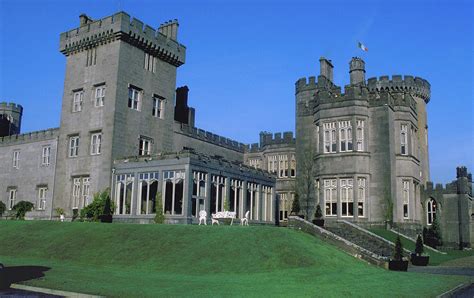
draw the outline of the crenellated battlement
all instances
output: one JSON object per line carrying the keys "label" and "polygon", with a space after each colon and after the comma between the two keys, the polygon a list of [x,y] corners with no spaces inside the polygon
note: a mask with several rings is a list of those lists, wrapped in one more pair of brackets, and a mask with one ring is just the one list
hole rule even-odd
{"label": "crenellated battlement", "polygon": [[273,133],[262,131],[264,132],[260,132],[260,143],[253,143],[248,146],[248,152],[252,153],[261,151],[264,147],[272,145],[280,145],[282,144],[293,145],[296,143],[296,139],[291,131],[283,132],[279,132]]}
{"label": "crenellated battlement", "polygon": [[208,142],[219,146],[243,153],[247,149],[247,145],[225,137],[217,135],[205,130],[196,128],[180,122],[179,128],[179,132],[188,136],[194,138]]}
{"label": "crenellated battlement", "polygon": [[17,112],[21,114],[23,110],[23,108],[20,104],[16,104],[11,102],[0,102],[0,111],[12,111]]}
{"label": "crenellated battlement", "polygon": [[295,90],[296,94],[303,91],[308,91],[315,90],[319,88],[331,89],[333,92],[341,94],[341,88],[332,83],[332,82],[325,77],[321,75],[317,77],[317,81],[315,76],[311,76],[307,78],[306,77],[298,79],[295,84]]}
{"label": "crenellated battlement", "polygon": [[54,138],[59,136],[59,128],[50,128],[52,129],[41,130],[23,134],[12,135],[10,136],[0,137],[0,146],[6,146],[16,144],[26,143],[28,142],[46,140]]}
{"label": "crenellated battlement", "polygon": [[75,29],[60,34],[60,51],[66,56],[119,39],[139,48],[173,65],[179,66],[185,63],[185,47],[176,41],[178,24],[177,20],[170,21],[163,24],[156,30],[135,18],[131,18],[126,12],[120,12],[99,20],[94,21],[88,18],[83,23],[81,15],[81,26]]}
{"label": "crenellated battlement", "polygon": [[427,80],[419,77],[414,77],[406,74],[403,78],[401,75],[393,75],[391,80],[389,76],[381,76],[378,78],[369,78],[367,81],[367,86],[370,92],[386,91],[397,92],[407,91],[411,93],[416,96],[420,97],[425,100],[426,103],[428,103],[431,95],[430,84]]}

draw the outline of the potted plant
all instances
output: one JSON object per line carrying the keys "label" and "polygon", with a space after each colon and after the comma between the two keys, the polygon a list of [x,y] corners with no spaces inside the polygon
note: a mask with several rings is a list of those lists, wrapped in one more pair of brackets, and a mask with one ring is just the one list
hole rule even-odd
{"label": "potted plant", "polygon": [[389,270],[396,271],[407,271],[408,266],[408,262],[407,260],[403,260],[403,254],[402,256],[403,249],[402,244],[400,238],[400,236],[397,236],[394,252],[393,259],[389,259]]}
{"label": "potted plant", "polygon": [[421,235],[418,235],[416,242],[415,252],[411,254],[411,262],[413,265],[420,266],[427,266],[429,261],[429,256],[424,256],[422,255],[424,251],[423,243]]}
{"label": "potted plant", "polygon": [[101,199],[105,201],[104,204],[103,212],[102,213],[99,217],[101,222],[104,223],[112,223],[113,219],[113,214],[111,205],[111,201],[108,189],[107,189],[100,194]]}
{"label": "potted plant", "polygon": [[315,215],[313,221],[314,224],[320,227],[324,227],[324,219],[322,219],[322,211],[320,205],[318,204],[316,208]]}

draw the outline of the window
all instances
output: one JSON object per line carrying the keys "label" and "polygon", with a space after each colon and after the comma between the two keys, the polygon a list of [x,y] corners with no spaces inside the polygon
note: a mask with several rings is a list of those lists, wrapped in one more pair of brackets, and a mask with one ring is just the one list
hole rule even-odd
{"label": "window", "polygon": [[249,212],[250,210],[250,215],[249,219],[252,220],[259,220],[259,213],[260,205],[259,200],[260,202],[259,190],[258,192],[259,187],[257,183],[250,183],[247,183],[247,199],[246,197],[247,203],[246,208]]}
{"label": "window", "polygon": [[291,157],[291,162],[290,175],[291,177],[295,177],[296,175],[296,162],[295,155],[292,154]]}
{"label": "window", "polygon": [[129,91],[128,106],[130,108],[139,111],[141,110],[141,103],[142,91],[139,89],[135,87],[129,87]]}
{"label": "window", "polygon": [[268,171],[272,173],[276,173],[277,171],[277,156],[275,155],[271,156],[268,156]]}
{"label": "window", "polygon": [[156,201],[157,196],[162,195],[158,191],[158,186],[159,172],[151,172],[149,173],[139,173],[138,202],[137,200],[138,205],[137,208],[138,214],[155,214],[157,206]]}
{"label": "window", "polygon": [[[203,172],[193,171],[193,182],[192,203],[191,201],[192,207],[192,216],[196,217],[201,210],[205,210],[204,203],[207,191],[206,190],[207,180],[208,174]],[[232,210],[232,205],[228,207]]]}
{"label": "window", "polygon": [[366,193],[366,179],[364,178],[358,178],[358,215],[359,217],[363,217],[365,216],[364,207],[365,209]]}
{"label": "window", "polygon": [[436,218],[437,205],[435,200],[431,198],[429,199],[427,206],[427,224],[430,225],[431,225]]}
{"label": "window", "polygon": [[83,177],[82,180],[82,196],[83,208],[91,203],[90,196],[90,178],[88,177]]}
{"label": "window", "polygon": [[90,188],[90,177],[88,176],[84,176],[82,177],[73,177],[72,195],[73,199],[73,209],[83,208],[84,207],[91,203]]}
{"label": "window", "polygon": [[41,164],[44,166],[49,166],[50,164],[51,151],[51,147],[49,146],[44,146],[42,149],[42,155]]}
{"label": "window", "polygon": [[47,187],[39,187],[38,190],[38,210],[45,210],[46,206],[46,201]]}
{"label": "window", "polygon": [[210,209],[211,213],[220,212],[220,211],[224,211],[224,202],[226,191],[226,178],[222,176],[218,175],[211,175],[211,183],[210,192],[211,190],[210,199]]}
{"label": "window", "polygon": [[100,85],[102,86],[97,86],[95,89],[95,97],[94,103],[95,107],[102,107],[104,104],[105,95],[106,89],[105,85]]}
{"label": "window", "polygon": [[337,124],[339,124],[339,128],[340,152],[348,152],[353,150],[352,133],[352,129],[351,122],[349,121],[341,121]]}
{"label": "window", "polygon": [[133,198],[134,174],[122,174],[120,175],[116,175],[116,188],[115,192],[116,202],[116,213],[122,215],[127,214],[131,214],[132,198]]}
{"label": "window", "polygon": [[258,169],[260,168],[261,160],[257,158],[253,158],[255,159],[250,159],[248,160],[249,164],[250,167],[254,167],[254,168]]}
{"label": "window", "polygon": [[9,189],[8,206],[8,210],[12,210],[12,209],[15,204],[16,197],[17,193],[17,189],[15,188],[11,188]]}
{"label": "window", "polygon": [[236,216],[239,217],[239,218],[243,216],[242,203],[243,205],[243,181],[235,179],[231,179],[230,199],[229,210],[230,211],[236,212]]}
{"label": "window", "polygon": [[278,170],[279,176],[280,178],[284,178],[288,177],[288,156],[286,155],[278,155],[278,160],[279,160],[278,164],[279,172]]}
{"label": "window", "polygon": [[147,156],[151,154],[151,149],[152,139],[150,138],[145,137],[141,136],[139,140],[139,151],[138,155],[141,156]]}
{"label": "window", "polygon": [[101,145],[102,133],[100,132],[95,133],[91,134],[91,145],[90,154],[93,155],[99,155],[101,152]]}
{"label": "window", "polygon": [[353,179],[342,179],[340,180],[341,202],[342,206],[341,215],[344,216],[352,216],[354,215],[353,210]]}
{"label": "window", "polygon": [[334,122],[330,123],[324,123],[323,125],[324,133],[323,138],[324,136],[324,152],[327,153],[335,153],[336,151],[336,124],[337,123]]}
{"label": "window", "polygon": [[15,150],[14,152],[13,150],[13,168],[19,169],[19,164],[20,152],[19,150]]}
{"label": "window", "polygon": [[364,120],[357,120],[356,140],[356,150],[359,151],[364,151]]}
{"label": "window", "polygon": [[75,91],[73,95],[73,103],[72,112],[79,112],[82,110],[83,92],[84,94],[83,90],[78,90],[80,91]]}
{"label": "window", "polygon": [[406,155],[408,154],[407,149],[407,126],[406,124],[402,124],[401,127],[400,139],[401,147],[401,153],[402,155]]}
{"label": "window", "polygon": [[182,215],[183,211],[184,187],[184,181],[185,175],[184,171],[163,171],[163,183],[164,205],[164,213],[174,215]]}
{"label": "window", "polygon": [[78,156],[79,142],[79,136],[72,136],[70,137],[69,138],[69,157],[76,157]]}
{"label": "window", "polygon": [[155,73],[156,69],[156,66],[157,58],[152,55],[145,53],[145,56],[144,67],[147,71],[151,71],[151,72]]}
{"label": "window", "polygon": [[405,219],[409,218],[409,191],[410,191],[409,187],[410,181],[406,180],[405,180],[401,183],[403,183],[403,216]]}
{"label": "window", "polygon": [[328,180],[324,180],[324,192],[325,208],[325,212],[326,216],[336,216],[337,214],[337,183],[336,179],[332,179]]}
{"label": "window", "polygon": [[292,207],[290,206],[289,205],[288,194],[286,193],[281,193],[280,196],[280,215],[279,220],[282,221],[286,221],[288,218],[288,209]]}
{"label": "window", "polygon": [[96,65],[97,47],[93,47],[86,50],[86,66]]}
{"label": "window", "polygon": [[162,97],[155,95],[153,97],[153,102],[152,115],[155,117],[163,119],[164,117],[164,107],[165,99]]}
{"label": "window", "polygon": [[[263,213],[263,220],[266,221],[271,221],[273,217],[272,211],[273,205],[272,200],[273,202],[272,192],[272,188],[268,186],[262,185],[262,191]],[[292,202],[288,202],[287,206],[290,205],[291,206]],[[294,194],[291,195],[292,199],[294,199]],[[285,210],[289,210],[291,207],[289,207]]]}
{"label": "window", "polygon": [[320,126],[318,122],[316,125],[316,153],[319,153],[320,151],[319,146],[320,148]]}

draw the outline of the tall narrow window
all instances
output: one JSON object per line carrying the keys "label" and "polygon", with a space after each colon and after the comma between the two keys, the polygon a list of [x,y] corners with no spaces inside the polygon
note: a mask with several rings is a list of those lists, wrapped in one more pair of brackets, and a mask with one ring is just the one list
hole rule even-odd
{"label": "tall narrow window", "polygon": [[401,127],[400,139],[401,149],[401,153],[402,155],[406,155],[408,154],[407,149],[407,126],[406,124],[402,124]]}
{"label": "tall narrow window", "polygon": [[178,215],[182,215],[183,211],[184,177],[185,179],[184,171],[163,171],[163,183],[164,205],[164,210],[165,214]]}
{"label": "tall narrow window", "polygon": [[68,153],[69,151],[69,157],[76,157],[78,156],[79,142],[79,136],[73,136],[69,137],[69,148]]}
{"label": "tall narrow window", "polygon": [[129,91],[128,106],[130,108],[139,111],[141,110],[141,103],[142,91],[139,89],[135,87],[129,87]]}
{"label": "tall narrow window", "polygon": [[99,155],[101,152],[101,144],[102,134],[101,132],[98,132],[91,134],[91,147],[90,154],[93,155]]}
{"label": "tall narrow window", "polygon": [[336,124],[337,123],[334,122],[330,123],[325,123],[323,124],[324,134],[324,152],[327,153],[335,153],[337,149],[336,150],[337,145],[336,140]]}
{"label": "tall narrow window", "polygon": [[49,166],[50,164],[51,151],[51,147],[49,146],[46,146],[42,147],[42,155],[41,164],[44,166]]}
{"label": "tall narrow window", "polygon": [[72,191],[73,203],[73,209],[78,209],[80,205],[80,201],[81,185],[81,179],[77,177],[75,178],[73,178],[73,187]]}
{"label": "tall narrow window", "polygon": [[15,188],[10,188],[9,191],[8,208],[8,210],[12,210],[12,209],[15,204],[17,192],[17,189]]}
{"label": "tall narrow window", "polygon": [[156,69],[156,66],[157,58],[152,55],[145,53],[145,56],[144,67],[147,71],[151,71],[151,72],[155,73]]}
{"label": "tall narrow window", "polygon": [[88,177],[83,177],[82,180],[82,196],[83,208],[91,203],[90,190],[90,178]]}
{"label": "tall narrow window", "polygon": [[277,171],[277,155],[271,155],[273,156],[268,156],[268,171],[272,173],[276,173]]}
{"label": "tall narrow window", "polygon": [[229,210],[235,212],[236,212],[236,216],[239,218],[243,216],[243,211],[242,207],[243,203],[243,181],[235,179],[231,179],[230,199]]}
{"label": "tall narrow window", "polygon": [[318,122],[316,125],[316,153],[319,153],[320,151],[320,126]]}
{"label": "tall narrow window", "polygon": [[287,193],[281,193],[279,194],[280,198],[280,216],[279,220],[282,221],[286,221],[288,217],[288,200]]}
{"label": "tall narrow window", "polygon": [[97,51],[97,47],[93,47],[86,50],[86,66],[96,65]]}
{"label": "tall narrow window", "polygon": [[102,86],[97,86],[95,89],[95,97],[94,103],[95,107],[102,107],[104,104],[106,88],[105,85],[100,85]]}
{"label": "tall narrow window", "polygon": [[260,167],[261,160],[258,158],[248,159],[249,165],[251,167],[255,167],[253,168],[259,169]]}
{"label": "tall narrow window", "polygon": [[151,154],[151,151],[152,139],[145,137],[141,136],[139,140],[139,151],[138,155],[141,156],[146,156]]}
{"label": "tall narrow window", "polygon": [[292,154],[291,157],[291,168],[290,173],[291,177],[295,177],[296,175],[296,160],[295,155]]}
{"label": "tall narrow window", "polygon": [[358,216],[360,217],[364,217],[365,215],[365,211],[366,191],[366,179],[364,178],[358,178]]}
{"label": "tall narrow window", "polygon": [[331,179],[329,180],[324,180],[324,192],[325,208],[325,212],[326,216],[337,216],[337,183],[336,179]]}
{"label": "tall narrow window", "polygon": [[138,192],[137,201],[137,210],[138,214],[152,214],[156,213],[157,206],[156,202],[157,194],[159,197],[158,190],[158,186],[159,172],[151,172],[149,173],[140,173],[139,176]]}
{"label": "tall narrow window", "polygon": [[226,179],[224,176],[216,175],[211,175],[211,188],[210,186],[211,191],[210,198],[211,196],[210,203],[210,211],[213,213],[217,212],[224,211],[224,203],[226,192]]}
{"label": "tall narrow window", "polygon": [[288,177],[288,156],[286,155],[278,155],[278,164],[279,172],[278,170],[279,176],[280,178],[284,178]]}
{"label": "tall narrow window", "polygon": [[340,181],[341,199],[341,203],[342,207],[341,214],[343,216],[353,216],[353,179],[341,179]]}
{"label": "tall narrow window", "polygon": [[45,210],[46,206],[46,201],[47,187],[39,187],[38,190],[38,210]]}
{"label": "tall narrow window", "polygon": [[164,117],[164,98],[154,94],[153,101],[152,115],[155,117],[163,119]]}
{"label": "tall narrow window", "polygon": [[72,112],[79,112],[82,110],[83,94],[84,93],[83,90],[77,90],[79,91],[75,91],[73,95],[73,101]]}
{"label": "tall narrow window", "polygon": [[19,150],[15,150],[14,152],[13,150],[13,168],[19,169],[19,162],[20,156],[20,152]]}
{"label": "tall narrow window", "polygon": [[349,121],[341,121],[338,123],[339,127],[339,134],[340,148],[340,152],[348,152],[353,150],[352,133],[352,129],[351,122]]}
{"label": "tall narrow window", "polygon": [[357,120],[357,126],[356,135],[357,141],[356,139],[357,145],[356,150],[359,151],[364,151],[364,120]]}
{"label": "tall narrow window", "polygon": [[134,184],[134,174],[121,174],[116,176],[116,181],[117,181],[115,193],[116,201],[116,214],[131,214],[131,210],[133,194]]}
{"label": "tall narrow window", "polygon": [[410,181],[406,180],[403,180],[403,216],[405,219],[409,218],[409,205],[410,193],[410,189],[409,184],[410,186]]}
{"label": "tall narrow window", "polygon": [[435,200],[431,198],[429,199],[427,206],[427,224],[430,225],[431,225],[436,218],[437,205]]}

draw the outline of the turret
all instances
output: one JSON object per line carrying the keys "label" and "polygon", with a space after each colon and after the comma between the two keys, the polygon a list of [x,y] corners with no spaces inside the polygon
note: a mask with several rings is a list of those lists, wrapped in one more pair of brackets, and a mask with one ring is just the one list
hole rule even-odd
{"label": "turret", "polygon": [[322,57],[319,59],[320,63],[320,75],[324,77],[330,81],[331,82],[333,82],[333,68],[332,61],[327,59],[323,57]]}
{"label": "turret", "polygon": [[0,102],[0,137],[13,135],[20,134],[22,113],[23,107],[14,103]]}
{"label": "turret", "polygon": [[353,57],[349,63],[350,69],[349,74],[350,72],[350,84],[352,85],[365,84],[365,63],[361,58],[357,57]]}

